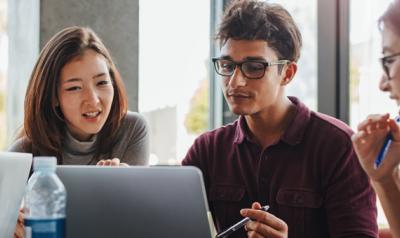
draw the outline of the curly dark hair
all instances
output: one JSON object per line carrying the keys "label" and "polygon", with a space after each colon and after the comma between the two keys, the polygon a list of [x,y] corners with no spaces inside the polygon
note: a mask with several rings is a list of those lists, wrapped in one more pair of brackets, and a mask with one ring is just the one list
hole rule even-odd
{"label": "curly dark hair", "polygon": [[216,38],[218,40],[221,47],[226,43],[228,39],[241,40],[263,40],[268,42],[269,46],[276,51],[279,59],[284,59],[296,62],[299,58],[302,44],[302,36],[290,13],[278,4],[272,4],[267,2],[254,0],[235,0],[227,7],[218,30]]}

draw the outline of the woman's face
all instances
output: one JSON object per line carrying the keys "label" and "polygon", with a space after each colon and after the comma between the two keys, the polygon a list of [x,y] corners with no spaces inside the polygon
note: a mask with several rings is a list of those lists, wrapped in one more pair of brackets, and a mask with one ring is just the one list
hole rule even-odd
{"label": "woman's face", "polygon": [[66,125],[71,134],[77,139],[82,141],[89,140],[91,136],[98,133],[104,125],[110,112],[114,94],[114,90],[106,60],[101,54],[89,49],[85,51],[83,55],[73,59],[64,66],[61,71],[60,82],[58,86],[59,105],[63,114]]}
{"label": "woman's face", "polygon": [[400,35],[396,32],[392,30],[392,27],[385,25],[382,31],[382,49],[383,57],[382,64],[385,72],[382,76],[379,87],[383,91],[388,92],[391,99],[395,100],[398,105],[400,105]]}

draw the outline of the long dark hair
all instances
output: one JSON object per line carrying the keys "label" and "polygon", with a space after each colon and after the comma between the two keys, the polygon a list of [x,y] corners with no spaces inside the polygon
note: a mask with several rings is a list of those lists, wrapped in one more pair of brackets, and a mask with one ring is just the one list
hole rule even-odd
{"label": "long dark hair", "polygon": [[96,158],[103,154],[107,154],[114,144],[116,132],[120,125],[123,118],[127,112],[127,100],[124,85],[120,75],[115,66],[107,49],[98,36],[90,28],[84,27],[73,26],[64,29],[53,36],[47,43],[42,50],[31,75],[27,89],[25,98],[24,111],[24,124],[18,138],[25,137],[33,155],[46,155],[57,156],[60,164],[62,164],[62,152],[63,140],[65,136],[66,125],[61,111],[57,103],[58,99],[57,88],[60,82],[60,74],[62,67],[75,58],[81,56],[86,50],[91,49],[105,57],[113,84],[114,90],[114,96],[111,108],[110,113],[102,129],[99,133],[97,143]]}

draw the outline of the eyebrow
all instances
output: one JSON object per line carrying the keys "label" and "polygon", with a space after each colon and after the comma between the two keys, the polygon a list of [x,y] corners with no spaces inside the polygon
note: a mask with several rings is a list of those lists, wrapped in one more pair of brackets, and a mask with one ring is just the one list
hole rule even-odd
{"label": "eyebrow", "polygon": [[[249,57],[245,57],[242,61],[242,62],[245,61],[261,61],[266,62],[266,61],[263,57],[259,56],[247,56]],[[224,55],[220,57],[221,59],[232,60],[233,60],[232,57],[231,57],[228,55]]]}
{"label": "eyebrow", "polygon": [[384,46],[382,50],[382,54],[383,54],[387,52],[391,53],[392,52],[394,51],[389,47],[388,46]]}
{"label": "eyebrow", "polygon": [[[62,83],[78,82],[83,80],[80,78],[71,78],[66,80]],[[101,77],[106,75],[106,73],[102,72],[103,73],[99,73],[92,77],[94,79]]]}

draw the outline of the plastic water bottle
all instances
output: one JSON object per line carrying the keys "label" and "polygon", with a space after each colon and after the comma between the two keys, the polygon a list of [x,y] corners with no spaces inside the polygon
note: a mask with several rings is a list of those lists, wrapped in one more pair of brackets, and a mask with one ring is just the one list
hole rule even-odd
{"label": "plastic water bottle", "polygon": [[65,238],[65,227],[66,193],[64,185],[55,173],[57,162],[55,157],[34,157],[33,166],[34,172],[29,180],[24,199],[24,214],[25,238]]}

